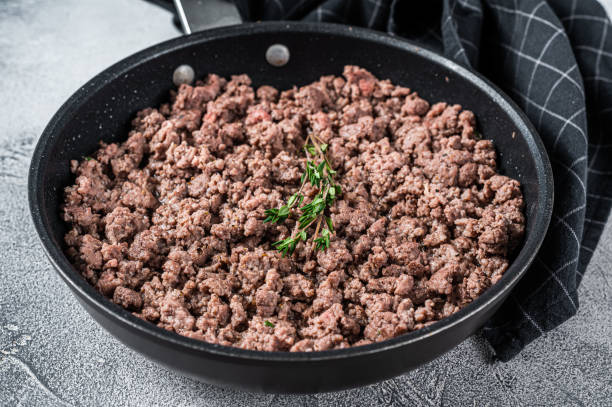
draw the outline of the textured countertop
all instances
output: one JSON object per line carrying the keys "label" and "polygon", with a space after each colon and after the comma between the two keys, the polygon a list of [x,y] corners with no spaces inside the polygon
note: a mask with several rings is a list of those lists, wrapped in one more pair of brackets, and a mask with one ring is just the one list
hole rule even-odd
{"label": "textured countertop", "polygon": [[303,396],[283,396],[251,394],[222,389],[188,379],[162,368],[122,345],[93,321],[80,306],[47,261],[31,223],[27,206],[26,175],[33,148],[47,121],[68,96],[88,79],[109,65],[137,50],[180,34],[172,25],[170,13],[144,2],[132,0],[66,0],[54,2],[31,0],[3,0],[0,4],[0,220],[0,247],[4,248],[0,260],[0,405],[188,405],[209,406],[232,405],[338,405],[495,406],[518,405],[612,405],[612,293],[610,284],[612,264],[612,225],[609,221],[580,288],[580,310],[574,318],[530,345],[509,363],[492,363],[487,345],[479,335],[474,335],[452,351],[423,367],[392,380],[345,392]]}

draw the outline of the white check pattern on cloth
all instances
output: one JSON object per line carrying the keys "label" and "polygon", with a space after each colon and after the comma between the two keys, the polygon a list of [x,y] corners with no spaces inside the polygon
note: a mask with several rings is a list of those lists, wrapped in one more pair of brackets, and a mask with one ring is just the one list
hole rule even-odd
{"label": "white check pattern on cloth", "polygon": [[[296,19],[337,22],[378,29],[417,41],[468,67],[479,70],[509,94],[525,112],[537,129],[547,149],[553,169],[555,186],[555,205],[547,237],[533,265],[502,308],[482,330],[501,360],[507,360],[535,338],[555,327],[576,313],[579,304],[576,290],[599,239],[612,205],[612,135],[606,132],[612,131],[612,28],[604,10],[595,0],[444,0],[440,2],[412,2],[396,0],[265,0],[257,15],[260,20]],[[243,16],[253,15],[253,2],[235,0]]]}

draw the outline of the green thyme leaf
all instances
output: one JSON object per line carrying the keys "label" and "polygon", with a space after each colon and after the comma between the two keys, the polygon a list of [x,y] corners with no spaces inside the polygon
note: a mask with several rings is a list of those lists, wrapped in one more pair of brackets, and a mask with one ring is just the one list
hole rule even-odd
{"label": "green thyme leaf", "polygon": [[265,211],[265,215],[268,216],[264,219],[264,223],[266,223],[270,222],[275,223],[278,219],[278,209],[274,208],[270,209],[266,209]]}
{"label": "green thyme leaf", "polygon": [[292,207],[295,202],[297,201],[299,193],[297,192],[290,197],[287,203],[288,207]]}
{"label": "green thyme leaf", "polygon": [[283,257],[288,254],[289,255],[291,255],[294,251],[299,240],[292,237],[287,238],[273,243],[273,246],[282,253]]}
{"label": "green thyme leaf", "polygon": [[330,231],[333,232],[334,230],[333,223],[331,218],[326,216],[325,219],[326,219],[326,223]]}
{"label": "green thyme leaf", "polygon": [[314,240],[317,249],[321,250],[321,251],[326,249],[329,248],[330,242],[330,233],[328,229],[323,229],[321,232],[321,236],[318,238]]}
{"label": "green thyme leaf", "polygon": [[305,145],[304,148],[307,152],[314,156],[315,155],[317,154],[316,148],[312,145]]}
{"label": "green thyme leaf", "polygon": [[281,207],[278,212],[278,222],[281,222],[285,220],[289,216],[290,212],[290,210],[288,206],[285,205]]}

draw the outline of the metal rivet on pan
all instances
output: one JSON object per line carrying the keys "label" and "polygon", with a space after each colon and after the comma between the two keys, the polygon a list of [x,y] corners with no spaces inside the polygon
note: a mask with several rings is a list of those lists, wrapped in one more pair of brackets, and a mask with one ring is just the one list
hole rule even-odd
{"label": "metal rivet on pan", "polygon": [[174,70],[173,75],[173,81],[176,86],[183,84],[189,84],[193,83],[195,77],[195,73],[193,68],[189,65],[180,65]]}
{"label": "metal rivet on pan", "polygon": [[268,63],[276,67],[281,67],[287,64],[290,58],[290,54],[289,50],[285,45],[279,44],[273,44],[267,49],[265,57]]}

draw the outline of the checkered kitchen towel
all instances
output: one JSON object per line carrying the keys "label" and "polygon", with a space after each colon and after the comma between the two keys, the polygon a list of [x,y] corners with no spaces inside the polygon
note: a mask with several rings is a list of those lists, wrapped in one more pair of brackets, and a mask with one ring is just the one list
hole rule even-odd
{"label": "checkered kitchen towel", "polygon": [[484,328],[483,333],[501,360],[508,360],[534,339],[557,326],[575,314],[578,307],[577,288],[605,225],[612,201],[612,27],[602,7],[594,0],[437,0],[425,1],[389,0],[234,0],[244,20],[297,20],[345,23],[383,31],[419,42],[470,68],[480,71],[510,95],[526,113],[542,137],[552,164],[555,182],[555,205],[550,228],[542,249],[530,270],[501,309]]}

